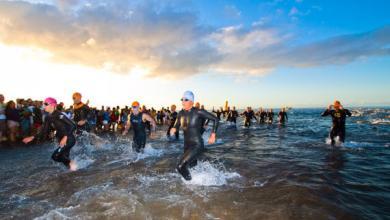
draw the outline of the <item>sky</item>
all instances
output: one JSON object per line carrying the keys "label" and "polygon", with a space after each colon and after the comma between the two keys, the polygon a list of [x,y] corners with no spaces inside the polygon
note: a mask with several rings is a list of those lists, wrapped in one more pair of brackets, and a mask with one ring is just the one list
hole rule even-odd
{"label": "sky", "polygon": [[209,108],[223,106],[227,99],[232,106],[243,108],[247,106],[271,108],[286,106],[295,107],[324,107],[338,99],[346,106],[390,106],[390,12],[390,1],[384,0],[365,1],[355,0],[293,0],[241,1],[173,0],[160,1],[148,0],[46,0],[30,1],[0,1],[0,93],[4,94],[7,100],[19,97],[41,99],[51,96],[70,105],[73,92],[82,92],[84,101],[89,100],[92,106],[109,105],[130,105],[135,99],[144,105],[157,107],[179,104],[182,93],[187,90],[195,92],[195,100]]}

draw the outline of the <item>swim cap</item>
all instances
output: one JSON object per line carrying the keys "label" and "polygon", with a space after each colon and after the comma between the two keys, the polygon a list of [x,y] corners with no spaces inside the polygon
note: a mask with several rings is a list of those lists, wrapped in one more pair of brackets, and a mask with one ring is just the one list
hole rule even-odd
{"label": "swim cap", "polygon": [[134,101],[131,106],[134,107],[139,107],[140,105],[138,101]]}
{"label": "swim cap", "polygon": [[79,99],[81,99],[82,95],[80,94],[82,93],[76,92],[71,96],[75,98],[75,97]]}
{"label": "swim cap", "polygon": [[341,105],[340,101],[336,100],[334,103],[334,106],[340,106]]}
{"label": "swim cap", "polygon": [[185,91],[182,98],[183,98],[187,99],[193,102],[194,100],[194,96],[193,92],[189,91]]}
{"label": "swim cap", "polygon": [[50,105],[55,105],[56,107],[57,103],[56,99],[52,98],[53,97],[49,97],[45,99],[44,102],[45,103],[46,103]]}

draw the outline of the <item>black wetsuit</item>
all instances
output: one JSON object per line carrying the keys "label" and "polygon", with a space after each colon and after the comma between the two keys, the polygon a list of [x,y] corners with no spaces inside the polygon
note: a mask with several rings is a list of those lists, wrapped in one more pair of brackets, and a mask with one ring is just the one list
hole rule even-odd
{"label": "black wetsuit", "polygon": [[253,118],[257,120],[257,118],[256,118],[254,113],[252,109],[251,111],[247,112],[249,111],[244,111],[246,112],[242,113],[244,116],[245,117],[244,124],[245,127],[249,127],[251,125],[251,121]]}
{"label": "black wetsuit", "polygon": [[[83,104],[82,105],[82,106],[76,109],[75,107],[74,110],[74,117],[73,119],[77,125],[77,134],[81,134],[83,130],[88,132],[90,131],[90,127],[88,123],[88,120],[89,108],[87,105]],[[79,121],[81,121],[84,120],[86,121],[84,125],[81,126],[79,125],[78,124]]]}
{"label": "black wetsuit", "polygon": [[140,152],[144,149],[146,142],[146,124],[142,119],[142,115],[145,113],[138,113],[137,115],[131,114],[130,118],[130,122],[134,132],[133,139],[133,143],[132,147],[135,151],[139,153]]}
{"label": "black wetsuit", "polygon": [[[169,127],[167,131],[167,137],[170,137],[170,133],[171,127],[172,129],[174,125],[177,118],[178,113],[176,112],[177,111],[173,112],[169,115],[170,121]],[[176,140],[180,139],[179,138],[179,132],[180,131],[176,130],[175,135]]]}
{"label": "black wetsuit", "polygon": [[268,112],[267,115],[268,119],[268,123],[272,124],[273,122],[274,113],[272,112]]}
{"label": "black wetsuit", "polygon": [[50,129],[54,129],[56,132],[56,137],[60,143],[62,137],[67,136],[67,141],[65,146],[61,148],[62,147],[57,148],[52,155],[52,158],[54,161],[61,162],[69,168],[70,161],[69,156],[71,148],[75,145],[76,141],[73,133],[76,129],[76,124],[59,111],[55,110],[53,113],[48,115],[45,119],[41,132],[35,136],[37,141],[41,141],[47,137],[50,131]]}
{"label": "black wetsuit", "polygon": [[177,130],[181,127],[184,132],[184,152],[179,161],[176,168],[181,175],[187,180],[191,180],[191,176],[188,168],[197,165],[197,157],[201,154],[204,149],[204,143],[202,137],[201,132],[203,125],[203,120],[207,119],[214,121],[212,132],[216,133],[218,127],[219,121],[217,117],[207,111],[193,108],[189,111],[181,110],[179,113],[176,121],[174,126]]}
{"label": "black wetsuit", "polygon": [[279,117],[279,122],[281,123],[285,123],[288,119],[287,113],[283,111],[280,111],[278,115]]}
{"label": "black wetsuit", "polygon": [[217,111],[213,111],[213,113],[216,113],[218,120],[221,120],[221,115],[224,113],[218,110]]}
{"label": "black wetsuit", "polygon": [[332,123],[333,123],[329,136],[331,140],[331,144],[334,145],[335,143],[335,137],[339,137],[340,142],[344,142],[346,130],[345,127],[346,116],[351,116],[351,112],[350,111],[346,109],[338,110],[330,110],[328,109],[323,112],[321,116],[326,116],[330,115],[332,118]]}
{"label": "black wetsuit", "polygon": [[227,121],[228,121],[232,122],[236,124],[236,120],[238,116],[238,112],[236,110],[232,110],[230,111],[229,112],[227,117]]}
{"label": "black wetsuit", "polygon": [[267,113],[265,111],[261,111],[259,115],[260,115],[260,123],[265,123],[265,120],[267,116]]}

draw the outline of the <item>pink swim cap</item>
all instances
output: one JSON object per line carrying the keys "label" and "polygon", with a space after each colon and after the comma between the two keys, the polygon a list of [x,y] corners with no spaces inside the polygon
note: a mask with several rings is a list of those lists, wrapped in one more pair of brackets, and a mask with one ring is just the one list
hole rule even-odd
{"label": "pink swim cap", "polygon": [[52,98],[53,97],[49,97],[45,99],[44,102],[45,103],[49,104],[50,105],[57,105],[57,103],[56,99]]}

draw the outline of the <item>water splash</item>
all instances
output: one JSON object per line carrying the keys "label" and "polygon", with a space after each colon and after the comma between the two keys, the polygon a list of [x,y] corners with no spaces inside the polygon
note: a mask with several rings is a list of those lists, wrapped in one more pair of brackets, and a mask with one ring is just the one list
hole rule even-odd
{"label": "water splash", "polygon": [[241,177],[238,173],[234,172],[228,172],[224,170],[223,166],[221,167],[214,165],[207,161],[203,162],[199,161],[197,166],[194,167],[190,169],[191,174],[192,176],[192,180],[188,181],[183,180],[185,184],[193,185],[212,186],[220,186],[225,185],[227,184],[229,179],[237,178]]}

